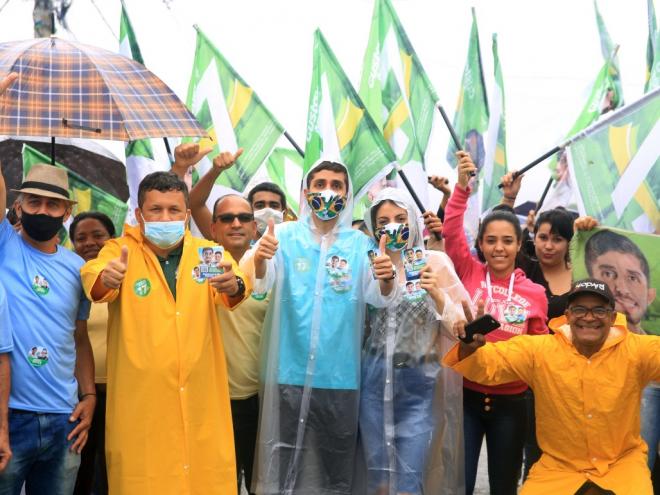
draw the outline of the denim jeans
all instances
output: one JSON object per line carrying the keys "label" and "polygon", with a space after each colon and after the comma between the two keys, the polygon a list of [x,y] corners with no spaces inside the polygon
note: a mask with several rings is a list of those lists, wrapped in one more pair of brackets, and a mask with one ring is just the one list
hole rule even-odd
{"label": "denim jeans", "polygon": [[9,438],[13,455],[5,471],[0,474],[0,495],[19,495],[24,481],[27,495],[72,495],[80,462],[80,456],[68,449],[74,443],[66,440],[76,423],[69,422],[69,414],[36,413],[9,409]]}
{"label": "denim jeans", "polygon": [[496,395],[484,394],[464,388],[464,426],[465,448],[466,494],[471,495],[474,490],[480,451],[484,435],[486,436],[490,495],[516,495],[522,462],[522,454],[526,431],[526,403],[524,393],[513,395]]}
{"label": "denim jeans", "polygon": [[655,462],[657,457],[660,440],[660,388],[648,385],[643,391],[641,409],[641,433],[642,437],[648,446],[648,465],[650,470],[653,470]]}
{"label": "denim jeans", "polygon": [[[386,412],[387,403],[385,399],[385,363],[382,357],[365,359],[362,368],[362,382],[359,424],[367,465],[369,493],[378,493],[386,487],[396,487],[396,493],[423,494],[424,469],[431,444],[431,439],[435,425],[432,406],[436,380],[440,367],[436,360],[416,366],[393,367],[392,411],[393,417],[388,421]],[[386,432],[393,434],[393,446],[388,440]]]}

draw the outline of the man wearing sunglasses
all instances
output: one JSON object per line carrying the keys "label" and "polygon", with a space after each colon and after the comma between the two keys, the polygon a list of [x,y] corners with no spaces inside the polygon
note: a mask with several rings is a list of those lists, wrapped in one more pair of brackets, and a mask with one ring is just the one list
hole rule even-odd
{"label": "man wearing sunglasses", "polygon": [[564,316],[551,320],[549,326],[556,334],[535,337],[519,336],[505,342],[487,343],[482,335],[477,334],[473,343],[456,345],[443,359],[443,363],[473,381],[487,385],[495,385],[515,380],[524,380],[535,393],[538,442],[543,454],[531,470],[520,495],[553,493],[580,494],[618,494],[653,495],[650,473],[646,463],[647,446],[640,436],[640,401],[642,390],[649,381],[660,379],[660,337],[629,332],[623,315],[616,313],[614,296],[605,282],[595,279],[585,279],[574,283],[568,297],[568,306]]}

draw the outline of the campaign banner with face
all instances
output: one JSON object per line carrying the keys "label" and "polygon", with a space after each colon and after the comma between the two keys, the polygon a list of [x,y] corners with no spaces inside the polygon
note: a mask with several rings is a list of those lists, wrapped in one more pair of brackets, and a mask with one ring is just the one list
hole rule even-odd
{"label": "campaign banner with face", "polygon": [[660,236],[649,234],[643,234],[612,228],[597,228],[590,231],[578,231],[571,242],[571,253],[573,276],[574,280],[590,277],[602,280],[607,283],[616,300],[616,310],[626,315],[629,329],[634,332],[660,335],[660,269]]}

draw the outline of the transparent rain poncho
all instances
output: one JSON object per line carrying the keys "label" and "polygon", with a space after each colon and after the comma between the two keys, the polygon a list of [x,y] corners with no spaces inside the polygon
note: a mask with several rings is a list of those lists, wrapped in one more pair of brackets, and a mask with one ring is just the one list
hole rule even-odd
{"label": "transparent rain poncho", "polygon": [[[346,205],[332,231],[323,236],[314,225],[310,208],[303,197],[299,221],[277,224],[275,232],[279,245],[277,253],[268,263],[265,278],[255,280],[254,292],[260,293],[270,290],[271,301],[264,325],[261,354],[261,410],[253,488],[259,494],[339,495],[351,493],[356,454],[360,376],[360,353],[367,302],[376,307],[385,307],[397,298],[397,287],[386,297],[381,295],[379,283],[372,275],[366,252],[377,247],[372,239],[351,228],[352,212],[352,189],[349,183]],[[242,263],[248,272],[253,272],[253,254],[257,245]],[[308,173],[315,172],[318,162]]]}
{"label": "transparent rain poncho", "polygon": [[[456,341],[451,332],[454,321],[461,317],[461,301],[470,301],[448,257],[443,252],[425,251],[427,263],[442,276],[440,285],[445,295],[445,307],[440,315],[436,310],[436,305],[427,293],[421,300],[410,300],[405,297],[405,290],[398,291],[397,300],[385,308],[369,308],[368,312],[361,368],[360,438],[366,465],[366,475],[356,492],[372,495],[421,494],[465,494],[462,405],[462,377],[449,369],[440,367],[439,361]],[[386,188],[378,194],[371,209],[365,213],[365,222],[369,231],[374,232],[371,211],[384,201],[389,200],[408,211],[410,234],[407,247],[422,246],[421,225],[413,206],[409,204],[399,189]],[[398,277],[399,283],[405,284],[405,273],[401,270]]]}

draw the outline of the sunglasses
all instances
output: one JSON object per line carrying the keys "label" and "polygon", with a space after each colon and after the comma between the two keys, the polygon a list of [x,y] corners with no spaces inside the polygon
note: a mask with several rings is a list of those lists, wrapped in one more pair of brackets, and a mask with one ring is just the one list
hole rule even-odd
{"label": "sunglasses", "polygon": [[245,224],[243,223],[248,223],[254,221],[254,215],[250,213],[244,213],[234,214],[229,213],[216,216],[215,221],[219,221],[224,224],[229,224],[233,223],[235,219],[238,219],[240,223]]}

